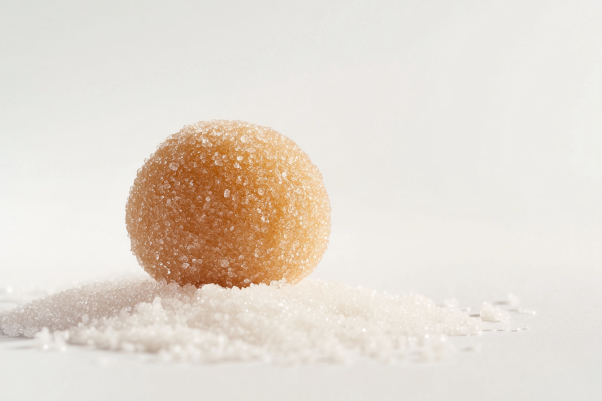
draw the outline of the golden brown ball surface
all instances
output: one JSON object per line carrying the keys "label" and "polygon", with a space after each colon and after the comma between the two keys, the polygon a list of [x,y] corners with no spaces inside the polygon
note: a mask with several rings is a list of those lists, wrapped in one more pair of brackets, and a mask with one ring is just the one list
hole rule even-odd
{"label": "golden brown ball surface", "polygon": [[238,121],[215,120],[187,126],[164,141],[139,170],[126,205],[126,223],[133,251],[142,267],[155,279],[198,286],[212,282],[227,287],[245,287],[252,283],[269,283],[274,280],[300,281],[316,267],[327,247],[330,230],[330,205],[321,174],[308,157],[295,143],[272,129]]}

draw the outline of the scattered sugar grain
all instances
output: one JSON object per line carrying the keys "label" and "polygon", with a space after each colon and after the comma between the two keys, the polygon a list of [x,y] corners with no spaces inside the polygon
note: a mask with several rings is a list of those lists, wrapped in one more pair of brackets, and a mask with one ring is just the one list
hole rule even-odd
{"label": "scattered sugar grain", "polygon": [[509,307],[517,308],[520,304],[520,298],[514,294],[510,293],[509,293],[507,297],[508,299],[508,303]]}
{"label": "scattered sugar grain", "polygon": [[0,316],[0,332],[13,336],[35,337],[36,345],[42,349],[64,349],[65,344],[81,344],[114,351],[153,353],[166,360],[210,362],[237,361],[269,361],[295,364],[320,362],[343,363],[359,358],[367,358],[383,361],[401,360],[418,353],[425,359],[439,359],[454,349],[448,336],[480,334],[482,327],[481,319],[471,317],[453,304],[443,307],[421,295],[388,295],[369,289],[351,287],[341,283],[306,280],[298,284],[279,283],[251,285],[245,288],[225,288],[211,284],[197,288],[190,285],[182,287],[172,283],[129,280],[86,285],[31,302]]}
{"label": "scattered sugar grain", "polygon": [[510,316],[508,312],[485,301],[482,305],[480,313],[480,317],[483,321],[492,322],[499,322],[507,324],[510,320]]}

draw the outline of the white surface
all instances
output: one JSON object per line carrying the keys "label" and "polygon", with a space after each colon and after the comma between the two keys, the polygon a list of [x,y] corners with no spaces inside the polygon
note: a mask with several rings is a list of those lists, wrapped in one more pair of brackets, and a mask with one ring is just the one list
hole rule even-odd
{"label": "white surface", "polygon": [[540,313],[526,323],[532,331],[483,335],[481,353],[465,353],[438,365],[390,367],[359,364],[353,367],[295,368],[237,365],[203,367],[146,363],[129,356],[74,350],[64,354],[44,354],[27,348],[27,342],[1,339],[0,394],[19,399],[82,399],[84,389],[96,390],[85,398],[160,399],[172,394],[187,398],[253,398],[442,399],[600,399],[600,296],[596,285],[602,282],[602,157],[602,4],[598,1],[227,2],[1,2],[0,11],[0,286],[63,283],[137,270],[125,231],[124,203],[136,170],[164,137],[193,121],[216,118],[240,119],[272,127],[295,140],[321,169],[333,203],[332,245],[313,276],[402,293],[416,291],[441,301],[452,296],[475,307],[514,292]]}
{"label": "white surface", "polygon": [[[139,356],[101,352],[72,348],[63,353],[47,353],[33,349],[30,340],[0,340],[2,396],[8,399],[39,399],[140,400],[173,398],[182,400],[205,399],[330,400],[334,399],[425,400],[454,399],[479,400],[564,400],[568,399],[595,400],[602,394],[602,385],[599,379],[602,348],[599,344],[602,314],[597,306],[602,300],[597,284],[602,277],[598,274],[580,277],[549,277],[545,280],[516,280],[513,285],[521,287],[524,304],[537,310],[538,315],[513,316],[512,323],[530,327],[529,331],[485,333],[469,343],[477,346],[477,351],[461,352],[445,362],[425,365],[394,366],[360,362],[350,366],[308,367],[277,367],[258,364],[227,364],[203,366],[195,365],[152,363]],[[495,293],[494,286],[458,291],[459,300]],[[438,294],[446,292],[440,288],[432,290]],[[474,301],[471,306],[478,309],[479,303]]]}

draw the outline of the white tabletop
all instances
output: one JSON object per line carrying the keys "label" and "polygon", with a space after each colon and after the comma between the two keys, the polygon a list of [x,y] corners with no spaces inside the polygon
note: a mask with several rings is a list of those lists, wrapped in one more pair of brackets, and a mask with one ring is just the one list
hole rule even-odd
{"label": "white tabletop", "polygon": [[397,293],[417,292],[441,302],[452,297],[477,311],[483,301],[499,301],[513,292],[537,315],[513,315],[511,324],[529,331],[485,332],[476,338],[451,338],[461,351],[443,362],[389,366],[361,360],[350,366],[193,365],[156,363],[140,355],[117,354],[73,347],[62,353],[37,351],[29,340],[0,338],[0,399],[30,400],[240,399],[577,400],[602,400],[601,294],[602,272],[602,118],[602,7],[597,0],[437,1],[199,1],[142,2],[2,1],[0,5],[0,288],[68,287],[77,282],[139,272],[125,231],[124,206],[137,169],[163,139],[186,124],[215,118],[238,119],[272,127],[295,141],[321,170],[332,201],[333,229],[329,250],[312,276]]}

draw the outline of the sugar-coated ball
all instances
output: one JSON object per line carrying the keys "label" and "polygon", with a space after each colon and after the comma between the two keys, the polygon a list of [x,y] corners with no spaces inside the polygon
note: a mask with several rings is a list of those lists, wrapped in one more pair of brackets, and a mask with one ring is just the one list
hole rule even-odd
{"label": "sugar-coated ball", "polygon": [[238,121],[215,120],[187,126],[164,141],[139,170],[126,205],[126,223],[133,252],[144,269],[155,279],[198,286],[211,282],[226,287],[245,287],[253,283],[264,283],[284,279],[288,282],[297,282],[314,270],[326,250],[330,231],[330,203],[320,172],[305,153],[290,139],[269,128]]}

